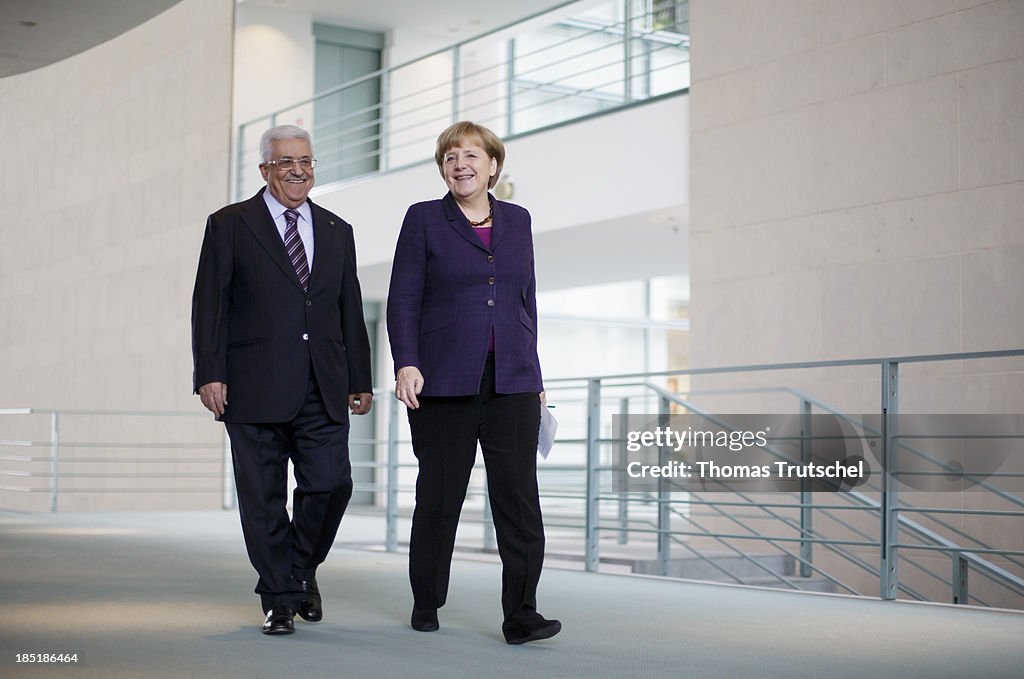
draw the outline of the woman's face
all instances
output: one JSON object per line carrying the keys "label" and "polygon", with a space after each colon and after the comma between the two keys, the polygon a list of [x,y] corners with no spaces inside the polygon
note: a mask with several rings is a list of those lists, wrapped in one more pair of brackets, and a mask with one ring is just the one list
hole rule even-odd
{"label": "woman's face", "polygon": [[486,195],[490,178],[497,172],[497,161],[489,156],[476,139],[462,139],[458,145],[451,148],[445,153],[441,170],[443,178],[454,196],[464,201],[471,201]]}

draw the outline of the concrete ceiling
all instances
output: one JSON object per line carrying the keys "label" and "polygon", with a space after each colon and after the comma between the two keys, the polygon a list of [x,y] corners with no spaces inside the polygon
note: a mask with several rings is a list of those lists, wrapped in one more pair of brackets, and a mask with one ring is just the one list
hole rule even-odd
{"label": "concrete ceiling", "polygon": [[180,0],[0,0],[0,78],[28,71],[65,59],[109,40],[146,21],[176,4]]}
{"label": "concrete ceiling", "polygon": [[[0,0],[0,78],[28,71],[65,59],[111,39],[163,12],[181,0]],[[494,0],[386,0],[374,2],[365,0],[236,0],[251,4],[312,14],[314,18],[350,27],[381,32],[400,27],[458,42],[563,4],[557,0],[517,0],[513,2]]]}
{"label": "concrete ceiling", "polygon": [[516,0],[512,3],[505,0],[379,0],[375,2],[366,0],[239,0],[239,5],[243,3],[310,14],[316,19],[358,29],[383,32],[396,27],[408,28],[419,32],[448,38],[454,43],[567,3],[557,0]]}

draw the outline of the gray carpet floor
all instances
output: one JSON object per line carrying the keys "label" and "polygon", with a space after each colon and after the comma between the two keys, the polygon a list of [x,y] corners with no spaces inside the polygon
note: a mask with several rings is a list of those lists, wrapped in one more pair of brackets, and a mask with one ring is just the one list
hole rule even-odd
{"label": "gray carpet floor", "polygon": [[[541,583],[540,612],[563,620],[564,632],[551,640],[515,647],[505,645],[500,634],[500,568],[491,562],[456,560],[448,605],[440,611],[441,631],[421,634],[407,627],[411,603],[404,555],[337,547],[317,576],[325,599],[325,621],[314,626],[297,620],[294,636],[263,637],[257,598],[251,593],[255,578],[244,552],[236,513],[195,513],[0,515],[0,677],[442,677],[460,679],[483,677],[690,677],[731,679],[815,677],[1024,678],[1024,614],[712,585],[680,581],[546,569]],[[16,663],[16,653],[78,653],[74,664]]]}

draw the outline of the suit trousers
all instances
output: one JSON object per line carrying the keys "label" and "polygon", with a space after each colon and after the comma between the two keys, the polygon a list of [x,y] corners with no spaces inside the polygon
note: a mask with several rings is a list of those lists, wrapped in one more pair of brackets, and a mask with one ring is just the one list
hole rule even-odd
{"label": "suit trousers", "polygon": [[[328,415],[316,381],[311,372],[307,393],[297,416],[291,422],[260,424],[226,423],[230,439],[241,522],[248,555],[259,577],[255,591],[260,594],[264,612],[277,605],[287,605],[296,608],[303,595],[298,581],[311,578],[333,545],[343,514],[351,497],[353,485],[348,448],[349,424],[332,420]],[[290,518],[286,508],[288,488],[287,465],[289,459],[293,462],[296,483]]]}
{"label": "suit trousers", "polygon": [[457,527],[479,441],[485,463],[489,495],[499,553],[503,566],[501,603],[505,618],[523,609],[536,609],[536,592],[543,563],[545,540],[538,490],[536,460],[541,407],[537,393],[495,394],[493,357],[489,355],[478,395],[461,397],[420,397],[420,408],[408,411],[413,445],[419,469],[410,543],[410,577],[416,609],[434,609],[445,605]]}

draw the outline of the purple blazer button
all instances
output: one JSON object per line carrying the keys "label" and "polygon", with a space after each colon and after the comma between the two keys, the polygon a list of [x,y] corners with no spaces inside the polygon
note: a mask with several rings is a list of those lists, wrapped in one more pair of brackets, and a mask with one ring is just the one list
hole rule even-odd
{"label": "purple blazer button", "polygon": [[487,301],[487,305],[491,307],[495,306],[495,301],[494,299],[490,299]]}

